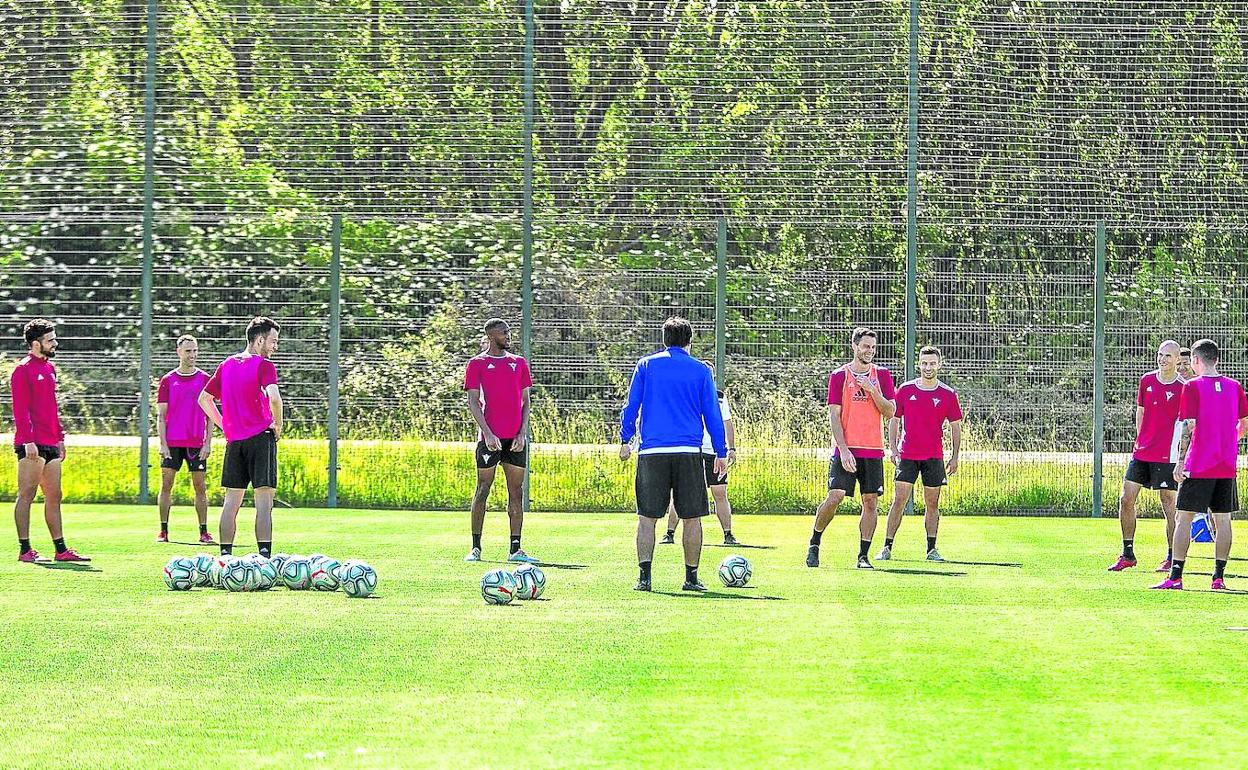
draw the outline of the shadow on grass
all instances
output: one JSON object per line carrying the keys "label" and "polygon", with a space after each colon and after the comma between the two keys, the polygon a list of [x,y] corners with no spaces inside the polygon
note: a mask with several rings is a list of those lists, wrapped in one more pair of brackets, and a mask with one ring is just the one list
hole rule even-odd
{"label": "shadow on grass", "polygon": [[981,561],[960,561],[947,559],[940,562],[930,562],[925,559],[900,559],[894,558],[890,561],[903,563],[922,564],[944,564],[966,566],[991,566],[1009,568],[1023,568],[1023,563]]}
{"label": "shadow on grass", "polygon": [[765,550],[776,550],[777,546],[761,545],[755,545],[740,543],[733,545],[718,543],[712,543],[710,544],[704,544],[704,547],[709,548],[720,548],[731,549],[735,548]]}
{"label": "shadow on grass", "polygon": [[[169,543],[171,544],[194,547],[199,547],[207,549],[219,549],[219,545],[216,541],[209,543],[202,543],[198,541],[184,541],[170,540]],[[245,548],[250,546],[245,544],[241,545],[235,544],[235,548]]]}
{"label": "shadow on grass", "polygon": [[[1214,561],[1217,559],[1212,556],[1194,556],[1189,554],[1187,560],[1203,560]],[[1248,557],[1229,557],[1227,561],[1235,561],[1248,562]]]}
{"label": "shadow on grass", "polygon": [[873,571],[878,572],[901,574],[942,576],[951,577],[965,576],[969,573],[956,571],[938,571],[898,568],[886,568],[876,567]]}
{"label": "shadow on grass", "polygon": [[[549,568],[567,570],[574,570],[587,569],[589,565],[577,564],[570,564],[554,563],[539,561],[533,565],[543,568]],[[524,563],[518,562],[512,562],[505,560],[488,560],[482,559],[475,563],[520,567]]]}
{"label": "shadow on grass", "polygon": [[[1198,575],[1212,578],[1213,574],[1212,572],[1205,572],[1190,570],[1184,570],[1184,577],[1194,575]],[[1224,573],[1224,579],[1243,579],[1248,578],[1248,575],[1241,575],[1228,573]]]}
{"label": "shadow on grass", "polygon": [[1185,588],[1183,592],[1219,594],[1244,596],[1248,596],[1248,590],[1232,589],[1213,590],[1211,589],[1201,589]]}
{"label": "shadow on grass", "polygon": [[89,573],[87,572],[100,573],[104,570],[89,564],[68,562],[64,563],[52,562],[35,562],[35,565],[49,570],[56,570]]}
{"label": "shadow on grass", "polygon": [[783,597],[764,595],[753,596],[735,593],[728,593],[717,591],[696,592],[688,591],[663,591],[653,590],[653,594],[673,597],[742,600],[765,601],[786,601]]}

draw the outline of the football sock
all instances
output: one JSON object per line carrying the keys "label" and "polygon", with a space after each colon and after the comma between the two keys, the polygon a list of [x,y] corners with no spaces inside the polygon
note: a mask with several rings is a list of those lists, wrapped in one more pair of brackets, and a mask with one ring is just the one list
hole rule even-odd
{"label": "football sock", "polygon": [[933,536],[934,537],[927,537],[927,549],[930,553],[930,551],[935,550],[937,538]]}
{"label": "football sock", "polygon": [[31,541],[28,539],[19,539],[19,556],[31,550]]}
{"label": "football sock", "polygon": [[472,548],[480,550],[481,546],[481,539],[482,535],[480,533],[472,534]]}
{"label": "football sock", "polygon": [[871,540],[860,540],[859,558],[866,558],[871,545]]}
{"label": "football sock", "polygon": [[697,583],[698,579],[697,572],[699,567],[686,565],[686,582],[691,583]]}
{"label": "football sock", "polygon": [[1136,559],[1133,549],[1133,540],[1123,539],[1123,550],[1122,554],[1124,558],[1132,560]]}
{"label": "football sock", "polygon": [[669,529],[667,530],[666,531],[666,537],[669,538],[674,538],[675,529]]}
{"label": "football sock", "polygon": [[1173,560],[1172,563],[1169,579],[1174,580],[1181,580],[1184,567],[1185,560]]}
{"label": "football sock", "polygon": [[168,522],[163,520],[160,524],[160,531],[162,535],[168,535]]}
{"label": "football sock", "polygon": [[725,530],[724,529],[724,534],[725,538],[729,538],[732,537],[732,531],[729,529]]}
{"label": "football sock", "polygon": [[1213,575],[1213,579],[1224,579],[1224,573],[1227,561],[1225,560],[1215,560],[1215,567]]}
{"label": "football sock", "polygon": [[268,558],[271,556],[272,548],[272,541],[258,541],[258,551],[261,556]]}
{"label": "football sock", "polygon": [[639,562],[639,580],[647,582],[651,580],[651,571],[652,561]]}
{"label": "football sock", "polygon": [[512,535],[510,539],[510,549],[509,553],[513,554],[520,550],[521,544],[521,535]]}
{"label": "football sock", "polygon": [[61,538],[52,540],[57,554],[63,553],[68,550],[64,538]]}
{"label": "football sock", "polygon": [[823,532],[817,530],[813,530],[812,535],[810,541],[810,545],[816,546],[820,545]]}
{"label": "football sock", "polygon": [[208,524],[200,524],[200,534],[203,535],[208,534]]}
{"label": "football sock", "polygon": [[220,551],[221,555],[232,555],[233,543],[220,543]]}
{"label": "football sock", "polygon": [[884,547],[890,550],[895,538],[889,537],[884,540]]}
{"label": "football sock", "polygon": [[1167,561],[1172,561],[1173,557],[1173,553],[1172,548],[1168,548],[1167,553],[1167,558],[1166,556]]}

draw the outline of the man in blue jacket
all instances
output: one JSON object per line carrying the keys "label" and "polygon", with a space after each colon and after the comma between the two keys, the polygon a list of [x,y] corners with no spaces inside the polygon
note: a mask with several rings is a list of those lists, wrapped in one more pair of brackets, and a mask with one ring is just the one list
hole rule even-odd
{"label": "man in blue jacket", "polygon": [[665,350],[639,360],[633,375],[627,402],[621,417],[621,460],[629,459],[640,416],[640,442],[635,482],[638,519],[636,542],[640,576],[635,588],[640,591],[651,591],[651,571],[657,521],[665,516],[669,502],[673,503],[678,516],[684,521],[682,540],[686,570],[683,591],[706,591],[697,574],[702,543],[701,517],[708,515],[707,488],[701,448],[704,427],[709,434],[715,455],[714,473],[721,477],[727,472],[727,451],[724,426],[711,370],[691,355],[692,327],[685,318],[671,317],[662,325]]}

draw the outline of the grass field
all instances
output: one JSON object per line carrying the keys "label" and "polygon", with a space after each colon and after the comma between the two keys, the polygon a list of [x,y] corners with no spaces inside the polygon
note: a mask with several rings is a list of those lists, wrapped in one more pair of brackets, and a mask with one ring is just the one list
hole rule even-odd
{"label": "grass field", "polygon": [[[534,514],[526,530],[526,548],[552,563],[544,601],[501,607],[485,606],[477,582],[489,564],[467,564],[464,514],[372,511],[278,511],[277,549],[369,559],[381,575],[377,599],[281,590],[256,594],[166,591],[160,569],[169,555],[197,553],[197,545],[155,545],[150,508],[76,505],[66,513],[70,544],[96,557],[89,569],[52,569],[0,560],[0,767],[180,768],[242,765],[252,767],[673,767],[1151,768],[1202,763],[1232,767],[1248,741],[1248,726],[1236,717],[1248,668],[1248,634],[1226,629],[1248,626],[1248,595],[1208,593],[1209,545],[1195,546],[1186,593],[1150,593],[1151,572],[1105,573],[1116,550],[1116,521],[957,517],[945,521],[940,546],[951,564],[923,563],[920,519],[907,519],[896,547],[898,559],[872,572],[855,571],[856,517],[838,517],[824,538],[824,568],[803,566],[808,517],[741,517],[735,526],[756,573],[749,588],[682,595],[679,547],[659,546],[653,594],[634,593],[633,516]],[[1143,565],[1162,557],[1160,522],[1146,521],[1137,542]],[[501,515],[487,521],[485,557],[500,560],[506,549]],[[193,514],[175,511],[173,539],[190,541]],[[726,548],[706,548],[702,573],[709,585]],[[1234,561],[1231,588],[1248,589],[1248,563]],[[51,551],[40,521],[35,547]]]}

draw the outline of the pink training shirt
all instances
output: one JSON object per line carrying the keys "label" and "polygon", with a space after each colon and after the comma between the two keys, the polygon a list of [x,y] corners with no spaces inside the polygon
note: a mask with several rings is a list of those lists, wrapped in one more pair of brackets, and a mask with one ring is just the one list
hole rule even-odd
{"label": "pink training shirt", "polygon": [[1232,378],[1221,376],[1200,376],[1186,383],[1182,391],[1179,418],[1183,420],[1195,420],[1195,426],[1184,467],[1190,478],[1235,478],[1238,449],[1238,420],[1248,416],[1248,399],[1241,384]]}
{"label": "pink training shirt", "polygon": [[[844,406],[844,392],[846,388],[846,375],[845,368],[843,365],[829,376],[827,404]],[[894,380],[888,368],[882,366],[874,367],[881,395],[887,400],[894,400],[896,393]],[[884,455],[883,449],[856,448],[851,446],[851,452],[854,457],[866,459],[871,458],[883,459]],[[852,398],[864,404],[873,404],[870,395],[863,389],[855,385]],[[882,429],[883,421],[876,418],[876,422]],[[834,449],[833,456],[839,455],[839,449]]]}
{"label": "pink training shirt", "polygon": [[224,433],[227,442],[240,441],[257,435],[271,427],[273,418],[265,388],[277,383],[277,373],[274,364],[266,358],[244,352],[230,357],[222,362],[204,388],[205,392],[220,400]]}
{"label": "pink training shirt", "polygon": [[523,421],[523,390],[532,386],[533,382],[527,361],[523,357],[508,353],[497,357],[483,353],[469,360],[466,370],[464,390],[479,390],[486,423],[494,434],[501,439],[513,439],[519,434]]}
{"label": "pink training shirt", "polygon": [[1137,392],[1136,405],[1143,409],[1143,417],[1133,452],[1133,459],[1143,462],[1172,463],[1178,461],[1178,443],[1182,424],[1179,419],[1180,403],[1185,381],[1178,376],[1170,383],[1162,383],[1156,370],[1141,377]]}
{"label": "pink training shirt", "polygon": [[199,369],[186,376],[175,369],[162,376],[159,384],[157,402],[168,405],[164,416],[166,444],[171,447],[198,448],[203,446],[207,433],[207,417],[198,404],[198,398],[209,380],[208,374]]}
{"label": "pink training shirt", "polygon": [[61,442],[65,435],[59,420],[59,412],[56,397],[56,371],[54,365],[45,358],[27,355],[15,368],[11,376],[12,409],[15,426],[14,445],[19,446],[32,442],[39,445],[54,446]]}
{"label": "pink training shirt", "polygon": [[901,436],[899,454],[902,459],[919,461],[944,458],[943,439],[943,426],[946,421],[953,422],[961,420],[963,416],[957,395],[953,389],[941,382],[932,390],[921,387],[918,380],[912,380],[903,384],[898,390],[896,396],[896,415],[901,421]]}

